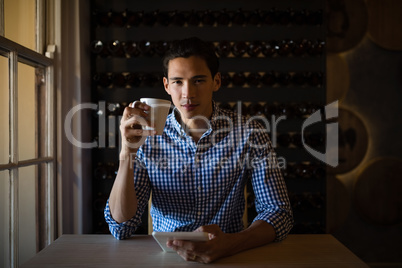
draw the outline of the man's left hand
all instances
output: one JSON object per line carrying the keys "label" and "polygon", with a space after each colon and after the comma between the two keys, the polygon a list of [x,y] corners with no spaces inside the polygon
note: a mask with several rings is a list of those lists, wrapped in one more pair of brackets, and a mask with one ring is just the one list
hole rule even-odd
{"label": "man's left hand", "polygon": [[218,225],[214,224],[215,225],[210,225],[202,226],[195,230],[195,232],[207,232],[209,236],[209,241],[203,242],[197,242],[178,240],[171,240],[167,242],[167,246],[175,250],[184,260],[189,261],[194,261],[202,263],[209,263],[226,256],[232,255],[231,248],[233,244],[230,240],[231,234],[227,234],[223,232]]}

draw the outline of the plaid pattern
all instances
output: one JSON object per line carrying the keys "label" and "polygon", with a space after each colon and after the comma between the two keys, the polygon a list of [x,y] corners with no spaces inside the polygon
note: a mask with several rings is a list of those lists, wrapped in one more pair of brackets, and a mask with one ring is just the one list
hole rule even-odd
{"label": "plaid pattern", "polygon": [[164,232],[179,231],[192,231],[202,225],[217,224],[223,232],[232,233],[241,231],[243,227],[242,217],[245,208],[244,189],[248,179],[252,180],[253,189],[256,197],[256,209],[258,214],[254,220],[263,220],[273,225],[277,236],[276,240],[280,241],[286,237],[292,227],[293,219],[286,188],[280,169],[276,165],[276,159],[267,132],[255,121],[248,122],[246,118],[229,111],[218,108],[214,102],[214,110],[209,130],[205,132],[197,144],[192,139],[185,131],[177,120],[175,109],[169,116],[162,136],[148,137],[143,146],[138,150],[134,169],[135,188],[138,200],[138,209],[136,214],[132,219],[119,224],[111,217],[108,202],[105,207],[104,214],[111,233],[118,239],[123,239],[131,236],[139,225],[152,191],[152,202],[151,213],[154,231]]}

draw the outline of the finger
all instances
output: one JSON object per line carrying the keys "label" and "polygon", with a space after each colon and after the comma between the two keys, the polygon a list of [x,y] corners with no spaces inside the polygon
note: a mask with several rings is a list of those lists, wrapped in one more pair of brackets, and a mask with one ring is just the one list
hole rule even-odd
{"label": "finger", "polygon": [[136,137],[151,136],[155,134],[157,132],[154,130],[145,130],[141,128],[134,128],[132,129],[128,129],[126,134],[125,137],[128,138],[132,139]]}
{"label": "finger", "polygon": [[137,115],[145,118],[148,117],[148,114],[143,110],[136,108],[132,108],[128,106],[124,109],[123,113],[123,117],[122,115],[121,121],[125,121],[125,120],[129,119],[135,115]]}
{"label": "finger", "polygon": [[148,119],[138,115],[131,115],[133,116],[122,122],[125,128],[140,128],[143,126],[153,127]]}
{"label": "finger", "polygon": [[207,225],[201,226],[194,231],[196,232],[200,232],[215,233],[219,233],[221,230],[218,225],[214,224],[210,224],[212,225]]}
{"label": "finger", "polygon": [[135,108],[147,111],[149,111],[151,107],[145,103],[143,103],[139,101],[134,101],[134,102],[129,104],[130,109],[131,108]]}

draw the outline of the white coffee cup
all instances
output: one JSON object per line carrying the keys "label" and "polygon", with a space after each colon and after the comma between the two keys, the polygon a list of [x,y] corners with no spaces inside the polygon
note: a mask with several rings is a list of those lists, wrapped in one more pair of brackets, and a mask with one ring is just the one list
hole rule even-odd
{"label": "white coffee cup", "polygon": [[152,128],[147,126],[143,127],[144,130],[151,130],[155,129],[156,131],[156,135],[162,135],[164,127],[166,122],[167,116],[171,107],[171,102],[167,100],[154,98],[141,98],[140,101],[150,106],[151,108],[148,116],[150,120],[151,124],[156,128]]}

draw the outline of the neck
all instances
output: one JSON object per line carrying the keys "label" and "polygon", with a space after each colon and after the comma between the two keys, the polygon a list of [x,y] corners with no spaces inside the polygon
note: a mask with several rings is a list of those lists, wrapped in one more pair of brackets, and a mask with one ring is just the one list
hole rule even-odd
{"label": "neck", "polygon": [[186,127],[186,130],[191,137],[192,137],[195,142],[198,142],[199,140],[202,136],[208,129],[208,123],[204,121],[206,120],[204,119],[190,119],[185,121],[184,123]]}
{"label": "neck", "polygon": [[210,119],[212,115],[212,110],[208,117],[202,116],[201,115],[190,119],[181,117],[181,115],[180,115],[175,118],[180,119],[177,121],[181,122],[182,125],[186,132],[187,133],[191,136],[196,143],[197,143],[204,133],[209,129],[209,125]]}

